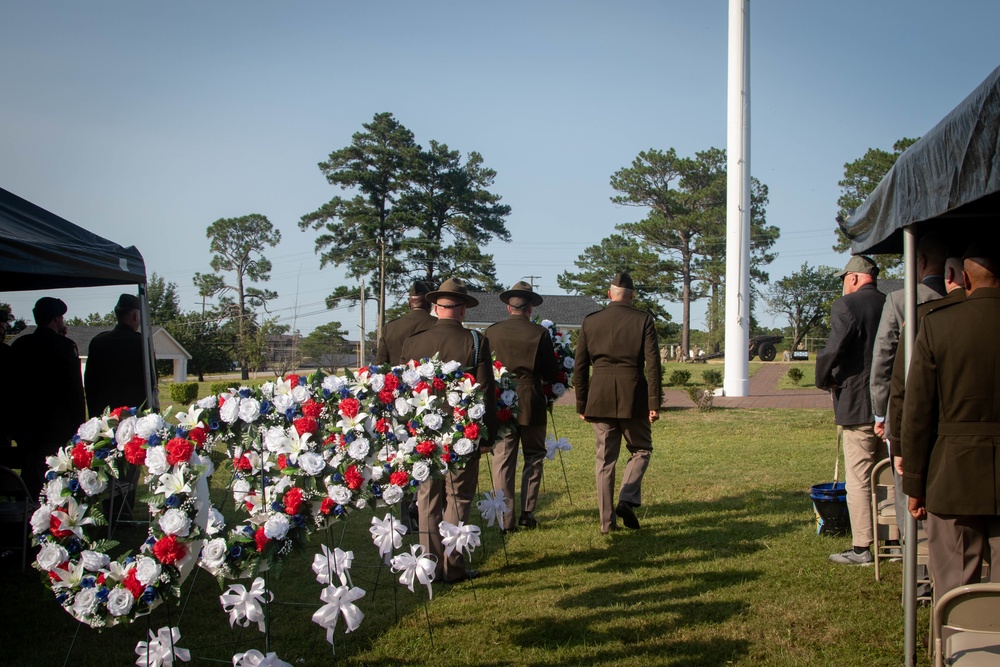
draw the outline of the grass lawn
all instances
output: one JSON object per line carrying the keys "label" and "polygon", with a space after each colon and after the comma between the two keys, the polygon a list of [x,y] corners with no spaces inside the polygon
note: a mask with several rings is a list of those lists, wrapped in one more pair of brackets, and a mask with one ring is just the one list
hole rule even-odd
{"label": "grass lawn", "polygon": [[815,362],[811,361],[804,361],[800,362],[793,362],[786,364],[788,368],[796,368],[800,370],[803,375],[801,380],[796,384],[788,377],[787,372],[780,377],[778,385],[778,390],[789,390],[815,387]]}
{"label": "grass lawn", "polygon": [[[831,480],[836,435],[831,412],[820,410],[668,410],[654,428],[656,449],[645,478],[641,530],[599,534],[594,485],[592,432],[567,406],[557,406],[556,426],[575,448],[564,455],[569,492],[558,460],[547,463],[537,531],[513,533],[503,544],[497,530],[483,527],[483,546],[473,555],[481,578],[450,587],[436,584],[434,598],[426,603],[425,588],[410,594],[379,562],[366,530],[372,513],[360,511],[325,535],[317,535],[310,551],[291,560],[271,583],[278,605],[273,606],[271,649],[292,665],[642,665],[713,666],[740,665],[809,666],[898,665],[902,663],[901,564],[888,564],[882,583],[875,583],[873,569],[831,565],[826,556],[849,546],[850,539],[817,536],[808,492],[810,485]],[[147,632],[146,622],[97,632],[81,626],[60,609],[32,571],[26,576],[7,570],[0,574],[3,620],[0,624],[0,665],[60,665],[80,628],[69,664],[74,666],[134,664],[134,646]],[[161,606],[151,615],[150,628],[180,623],[183,647],[191,649],[195,659],[227,662],[236,650],[264,649],[263,635],[254,627],[231,629],[218,601],[219,585],[203,572],[185,586],[193,592],[185,609]],[[354,551],[354,583],[369,592],[358,604],[366,616],[360,628],[350,635],[338,624],[335,653],[310,618],[321,602],[310,564],[321,540]],[[220,498],[228,480],[223,468],[212,481]],[[925,640],[928,610],[920,610],[918,633]],[[121,538],[138,546],[142,531]],[[491,489],[483,463],[480,489]],[[921,664],[928,665],[925,651],[917,648]]]}

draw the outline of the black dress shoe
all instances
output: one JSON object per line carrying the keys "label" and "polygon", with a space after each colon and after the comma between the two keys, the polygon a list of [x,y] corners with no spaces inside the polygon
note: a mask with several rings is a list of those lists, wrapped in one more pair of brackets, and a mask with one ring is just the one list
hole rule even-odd
{"label": "black dress shoe", "polygon": [[465,577],[456,579],[444,580],[443,579],[443,583],[448,584],[455,584],[474,579],[478,578],[480,574],[479,570],[473,569],[467,569],[465,573]]}
{"label": "black dress shoe", "polygon": [[619,502],[615,510],[615,514],[622,519],[623,524],[628,528],[633,530],[641,528],[639,522],[631,507],[622,502]]}
{"label": "black dress shoe", "polygon": [[530,529],[533,529],[537,527],[538,523],[532,512],[524,512],[520,517],[517,522],[519,526]]}

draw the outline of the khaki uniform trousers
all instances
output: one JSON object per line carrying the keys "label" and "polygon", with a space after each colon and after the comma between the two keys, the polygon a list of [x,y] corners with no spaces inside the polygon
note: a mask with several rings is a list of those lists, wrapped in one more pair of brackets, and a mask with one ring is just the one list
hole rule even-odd
{"label": "khaki uniform trousers", "polygon": [[874,434],[873,424],[843,426],[843,445],[845,461],[845,473],[848,511],[850,517],[853,547],[869,547],[873,542],[873,519],[871,505],[871,473],[875,464],[888,457],[888,448],[885,442]]}
{"label": "khaki uniform trousers", "polygon": [[982,564],[984,558],[990,565],[990,581],[1000,583],[1000,516],[970,516],[937,514],[928,512],[925,524],[928,540],[928,563],[933,581],[935,599],[939,599],[945,593],[961,586],[981,582]]}
{"label": "khaki uniform trousers", "polygon": [[519,444],[524,456],[521,484],[521,513],[534,512],[542,478],[544,458],[547,452],[545,442],[546,424],[533,426],[517,426],[509,431],[494,444],[492,466],[493,487],[504,492],[505,502],[507,509],[502,528],[510,531],[514,525],[514,496]]}
{"label": "khaki uniform trousers", "polygon": [[427,554],[434,555],[437,561],[434,581],[459,581],[467,578],[466,568],[462,554],[454,551],[447,559],[444,554],[443,540],[438,528],[442,520],[457,526],[461,522],[467,523],[477,488],[481,455],[478,451],[468,460],[465,468],[449,474],[443,479],[428,479],[417,488],[417,501],[420,530],[420,542]]}
{"label": "khaki uniform trousers", "polygon": [[601,532],[607,532],[616,526],[614,510],[614,486],[617,462],[621,447],[622,436],[631,455],[627,463],[619,493],[619,501],[637,507],[641,505],[641,484],[644,473],[648,465],[652,449],[651,426],[645,413],[642,417],[626,419],[590,419],[595,433],[596,445],[596,480]]}

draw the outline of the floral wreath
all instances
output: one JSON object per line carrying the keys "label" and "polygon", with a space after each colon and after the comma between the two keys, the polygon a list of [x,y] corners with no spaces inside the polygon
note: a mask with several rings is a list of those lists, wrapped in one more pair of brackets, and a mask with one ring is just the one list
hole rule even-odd
{"label": "floral wreath", "polygon": [[539,322],[549,333],[553,347],[557,365],[556,379],[554,383],[543,383],[543,392],[546,398],[548,410],[551,414],[555,403],[567,390],[571,386],[575,362],[574,357],[574,351],[570,345],[567,336],[562,333],[551,320],[544,319]]}

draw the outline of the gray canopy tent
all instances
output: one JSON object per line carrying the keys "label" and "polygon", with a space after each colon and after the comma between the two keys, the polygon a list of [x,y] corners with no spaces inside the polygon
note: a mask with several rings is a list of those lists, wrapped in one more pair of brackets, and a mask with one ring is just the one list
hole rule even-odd
{"label": "gray canopy tent", "polygon": [[[843,231],[852,240],[852,254],[904,253],[905,320],[912,321],[916,313],[916,241],[919,236],[933,229],[943,229],[956,247],[963,248],[974,239],[997,238],[997,220],[1000,215],[1000,66],[964,100],[918,141],[903,153],[867,199],[847,221],[838,221]],[[909,667],[916,664],[916,540],[908,540],[905,546],[904,607],[905,634],[904,638],[905,664]],[[911,326],[903,329],[905,359],[908,366],[915,333]],[[906,533],[916,534],[916,521],[907,514]]]}
{"label": "gray canopy tent", "polygon": [[155,409],[159,408],[154,379],[149,372],[152,353],[145,268],[142,256],[134,246],[125,248],[88,231],[0,187],[0,292],[119,285],[136,285],[142,308],[142,333],[144,341],[144,366],[147,370],[147,405]]}

